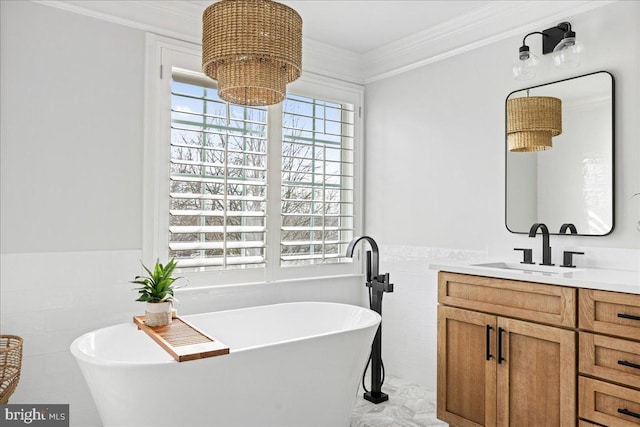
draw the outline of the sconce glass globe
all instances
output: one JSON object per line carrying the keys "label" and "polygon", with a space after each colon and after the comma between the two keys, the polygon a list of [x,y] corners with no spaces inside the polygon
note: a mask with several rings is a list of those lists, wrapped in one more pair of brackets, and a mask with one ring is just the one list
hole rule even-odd
{"label": "sconce glass globe", "polygon": [[519,81],[530,80],[536,76],[536,72],[539,61],[538,57],[530,52],[526,52],[526,55],[523,55],[521,51],[518,61],[513,65],[512,70],[514,78]]}
{"label": "sconce glass globe", "polygon": [[557,68],[564,69],[574,68],[579,66],[584,55],[584,45],[580,42],[576,41],[575,37],[570,37],[562,40],[554,49],[552,55],[553,63]]}

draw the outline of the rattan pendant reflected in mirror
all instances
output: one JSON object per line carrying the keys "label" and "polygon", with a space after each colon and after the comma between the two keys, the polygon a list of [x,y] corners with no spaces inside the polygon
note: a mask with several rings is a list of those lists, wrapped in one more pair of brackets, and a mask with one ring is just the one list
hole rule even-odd
{"label": "rattan pendant reflected in mirror", "polygon": [[202,64],[204,73],[218,82],[218,90],[220,98],[234,104],[257,106],[277,104],[283,100],[286,94],[286,85],[299,77],[301,72],[302,44],[302,19],[296,11],[286,5],[269,0],[222,0],[209,6],[203,14],[202,51]]}
{"label": "rattan pendant reflected in mirror", "polygon": [[552,145],[552,137],[562,134],[561,100],[554,97],[528,97],[515,98],[507,100],[507,141],[509,151],[520,152],[529,152],[550,149]]}

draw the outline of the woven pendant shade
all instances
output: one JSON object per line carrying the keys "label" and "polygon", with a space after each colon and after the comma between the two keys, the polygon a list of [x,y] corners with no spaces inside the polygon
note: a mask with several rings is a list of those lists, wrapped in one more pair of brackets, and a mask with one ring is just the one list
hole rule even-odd
{"label": "woven pendant shade", "polygon": [[286,84],[298,79],[301,72],[302,44],[302,19],[296,11],[285,5],[269,0],[222,0],[209,6],[203,13],[202,64],[204,73],[218,82],[219,97],[228,102],[243,105],[271,105],[281,102],[286,94]]}
{"label": "woven pendant shade", "polygon": [[528,152],[545,150],[552,147],[552,137],[560,135],[562,130],[561,100],[553,97],[522,97],[507,100],[507,136],[508,150],[516,152]]}

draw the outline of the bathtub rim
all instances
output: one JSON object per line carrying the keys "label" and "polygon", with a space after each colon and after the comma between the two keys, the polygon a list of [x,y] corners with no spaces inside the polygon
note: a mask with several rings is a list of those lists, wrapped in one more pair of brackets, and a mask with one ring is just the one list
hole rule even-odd
{"label": "bathtub rim", "polygon": [[[223,313],[231,311],[248,310],[252,310],[267,307],[272,307],[290,305],[304,305],[308,304],[317,305],[328,305],[352,307],[360,309],[366,312],[372,316],[371,320],[367,319],[363,324],[349,329],[337,330],[290,339],[272,342],[265,345],[258,345],[250,346],[235,350],[231,348],[230,353],[238,353],[268,347],[272,347],[333,335],[340,335],[369,328],[381,324],[382,317],[375,311],[363,306],[351,304],[332,302],[310,301],[300,301],[296,302],[288,302],[244,307],[232,309],[200,313],[196,313],[183,316],[187,319],[192,316],[201,316],[213,313]],[[70,345],[69,349],[72,354],[78,361],[82,361],[92,365],[108,367],[133,367],[167,365],[171,364],[180,363],[173,359],[169,353],[166,353],[167,360],[157,361],[147,361],[143,362],[135,361],[106,360],[97,358],[86,353],[79,348],[80,343],[89,336],[103,330],[130,325],[126,322],[121,323],[100,328],[87,332],[74,339]],[[190,363],[207,360],[208,358],[189,360]],[[130,322],[131,327],[135,327],[134,322]]]}

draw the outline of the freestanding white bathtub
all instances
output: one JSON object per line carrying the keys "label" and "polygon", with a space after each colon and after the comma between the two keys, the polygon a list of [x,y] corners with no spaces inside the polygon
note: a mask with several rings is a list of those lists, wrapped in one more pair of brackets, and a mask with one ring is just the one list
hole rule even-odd
{"label": "freestanding white bathtub", "polygon": [[121,426],[140,427],[148,426],[195,427],[200,426],[293,427],[312,426],[333,427],[348,426],[359,383],[380,318],[374,311],[360,307],[336,303],[300,302],[264,306],[186,316],[182,318],[230,347],[231,354],[178,363],[157,344],[131,322],[97,330],[78,337],[70,347],[88,384],[105,427]]}

